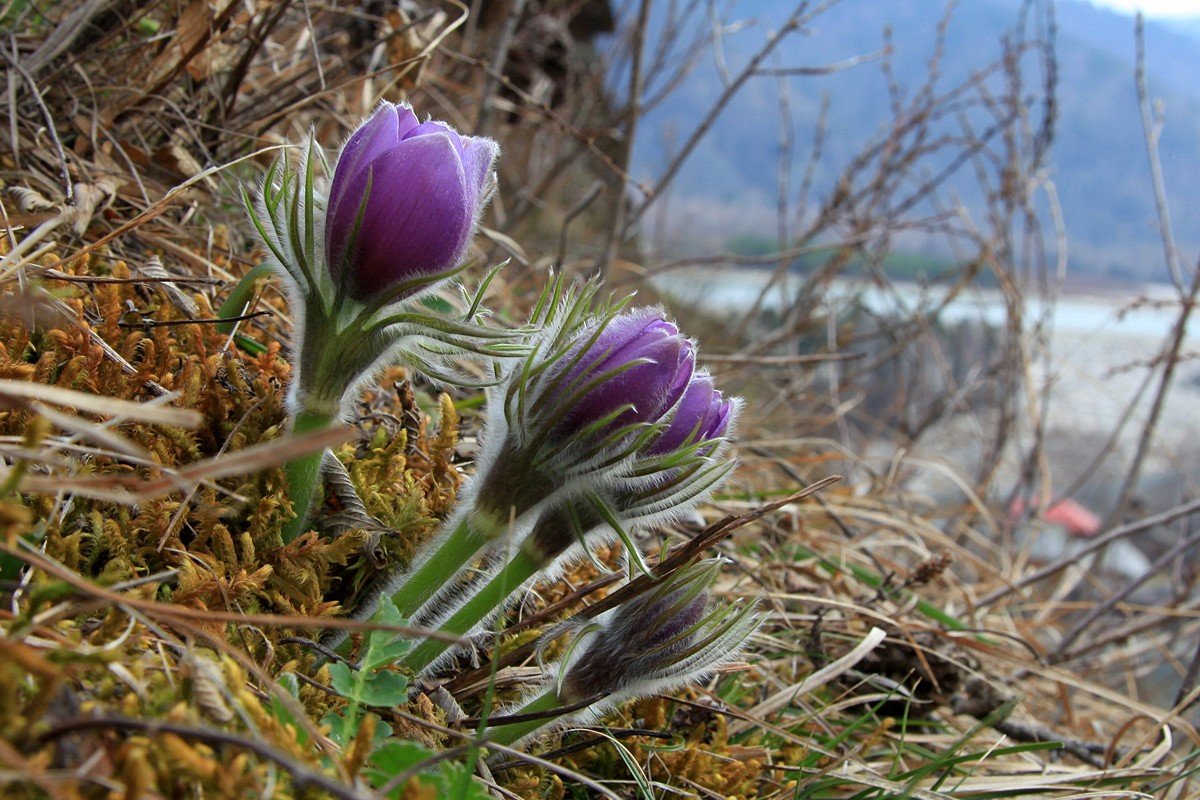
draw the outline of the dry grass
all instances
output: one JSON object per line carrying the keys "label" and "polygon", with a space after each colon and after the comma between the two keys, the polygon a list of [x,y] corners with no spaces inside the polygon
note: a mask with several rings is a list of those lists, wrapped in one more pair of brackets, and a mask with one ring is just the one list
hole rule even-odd
{"label": "dry grass", "polygon": [[[480,238],[488,260],[515,259],[489,297],[501,318],[518,319],[547,268],[609,269],[614,285],[689,263],[630,264],[626,239],[670,181],[628,199],[629,136],[645,107],[643,71],[686,69],[689,58],[648,53],[629,72],[632,101],[621,108],[585,65],[586,44],[565,53],[563,75],[532,56],[537,38],[504,4],[416,3],[410,15],[385,5],[81,0],[46,7],[8,3],[0,174],[5,186],[0,335],[0,597],[0,781],[6,797],[304,796],[371,797],[372,734],[379,729],[445,754],[414,762],[450,787],[474,764],[483,790],[502,797],[1192,797],[1198,737],[1187,712],[1200,689],[1186,663],[1174,707],[1143,701],[1147,675],[1200,631],[1190,587],[1154,608],[1134,606],[1125,587],[1102,587],[1113,608],[1059,647],[1097,595],[1072,559],[1033,569],[996,501],[993,478],[1007,439],[1038,404],[1029,369],[1039,330],[1014,323],[988,351],[990,379],[939,387],[957,402],[924,408],[913,353],[941,352],[946,343],[927,313],[870,328],[823,313],[828,285],[856,258],[878,275],[892,232],[948,224],[949,212],[913,222],[916,200],[893,175],[917,173],[929,146],[910,134],[973,99],[994,113],[995,128],[963,139],[962,160],[1018,198],[1038,176],[1052,131],[1052,82],[1047,81],[1046,118],[1029,120],[1027,105],[984,96],[978,77],[942,94],[920,91],[882,143],[848,167],[845,179],[781,252],[760,260],[783,283],[796,252],[816,248],[828,259],[769,326],[755,310],[730,324],[681,308],[681,322],[707,340],[720,381],[751,399],[738,476],[694,524],[661,533],[674,558],[713,548],[733,561],[719,589],[729,597],[763,595],[768,620],[741,661],[696,690],[627,705],[608,727],[564,734],[489,770],[477,761],[468,720],[537,677],[530,643],[550,621],[603,608],[616,577],[585,564],[533,594],[508,621],[511,627],[407,706],[373,709],[355,738],[338,747],[324,718],[344,708],[308,639],[326,627],[363,628],[338,617],[389,560],[405,560],[450,506],[478,424],[477,397],[444,396],[395,372],[364,400],[360,429],[296,438],[285,435],[287,315],[281,298],[268,286],[233,336],[212,324],[226,285],[258,260],[236,193],[278,144],[312,130],[332,144],[379,98],[409,99],[422,110],[503,141],[502,189]],[[336,451],[382,531],[345,523],[334,538],[277,542],[286,515],[280,464],[302,451],[347,442]],[[918,447],[926,430],[964,409],[986,408],[988,450],[976,475],[955,475],[962,502],[934,504],[907,488],[906,475],[940,467]],[[977,251],[943,298],[947,301],[984,272],[998,280],[1018,319],[1023,287],[1049,271],[1005,228],[1028,210],[1005,203],[987,230],[956,222]],[[1191,517],[1194,502],[1110,528],[1102,542]],[[861,447],[865,430],[897,432],[906,447],[873,459]],[[855,403],[881,369],[896,370],[887,403]],[[391,797],[433,797],[414,772],[397,769]],[[1008,148],[1001,176],[989,172],[984,145]],[[1037,448],[1027,454],[1026,486],[1039,485]],[[996,65],[1017,92],[1019,64]],[[937,202],[938,181],[925,182],[920,199]],[[1053,57],[1041,40],[1013,45]],[[644,18],[634,13],[633,43],[643,41]],[[1181,285],[1181,320],[1195,295]],[[799,8],[794,27],[821,11]]]}

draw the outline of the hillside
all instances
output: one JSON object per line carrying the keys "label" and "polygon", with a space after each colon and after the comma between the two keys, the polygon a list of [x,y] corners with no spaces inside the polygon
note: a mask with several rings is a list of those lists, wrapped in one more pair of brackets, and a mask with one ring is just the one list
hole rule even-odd
{"label": "hillside", "polygon": [[[1163,279],[1150,177],[1134,83],[1134,19],[1081,2],[1055,3],[1058,78],[1056,136],[1046,175],[1062,207],[1075,272],[1144,280]],[[661,233],[670,241],[703,239],[706,246],[727,244],[705,234],[719,221],[722,235],[731,224],[743,233],[774,235],[782,123],[780,93],[785,80],[795,140],[791,186],[798,186],[810,155],[823,99],[828,101],[827,133],[814,175],[814,195],[827,194],[845,165],[880,134],[891,113],[883,60],[876,58],[829,74],[752,78],[730,102],[680,173],[670,201],[677,213],[670,229]],[[923,84],[933,55],[942,4],[921,0],[864,0],[836,5],[776,50],[769,68],[824,67],[881,51],[890,25],[893,54],[888,65],[906,99]],[[1200,244],[1200,219],[1187,212],[1190,188],[1200,182],[1200,165],[1195,146],[1200,130],[1200,86],[1194,80],[1197,44],[1184,25],[1146,24],[1148,85],[1166,117],[1159,144],[1177,236],[1186,256]],[[634,163],[638,177],[651,178],[713,105],[723,85],[714,56],[706,51],[679,87],[647,115],[637,141]],[[975,0],[957,7],[949,20],[936,91],[945,91],[1002,57],[1002,41],[1021,24],[1021,4],[1009,0]],[[729,75],[738,73],[787,14],[786,5],[763,0],[739,0],[726,6],[721,44]],[[984,198],[972,169],[960,169],[947,185],[945,196],[961,198],[974,215],[980,215]],[[1022,60],[1031,114],[1037,112],[1040,74],[1033,54]],[[952,155],[934,153],[924,166],[933,172],[944,168]],[[959,118],[944,119],[934,132],[957,134]],[[936,252],[936,246],[913,240],[907,247]],[[1026,40],[1038,34],[1033,22],[1024,20]],[[1003,88],[994,77],[989,85],[999,93]],[[703,38],[707,32],[693,29],[689,34]]]}

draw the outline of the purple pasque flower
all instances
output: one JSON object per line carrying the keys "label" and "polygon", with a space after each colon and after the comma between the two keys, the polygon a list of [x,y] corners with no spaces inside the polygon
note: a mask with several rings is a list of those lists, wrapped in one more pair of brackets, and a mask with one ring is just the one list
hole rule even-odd
{"label": "purple pasque flower", "polygon": [[579,641],[572,647],[560,675],[558,698],[568,704],[604,695],[612,702],[689,683],[731,657],[757,625],[752,604],[712,604],[709,589],[720,571],[721,559],[710,559],[682,569],[660,581],[656,586],[602,616],[596,623],[582,630]]}
{"label": "purple pasque flower", "polygon": [[679,402],[692,376],[695,360],[694,346],[673,323],[667,321],[661,309],[652,307],[629,310],[614,317],[602,329],[586,331],[562,360],[563,366],[551,378],[551,393],[560,413],[552,426],[551,439],[566,440],[592,428],[599,432],[615,431],[633,424],[658,422]]}
{"label": "purple pasque flower", "polygon": [[579,495],[611,478],[614,469],[640,449],[681,397],[691,377],[695,359],[693,344],[656,308],[640,308],[587,320],[591,291],[564,304],[561,318],[548,325],[537,337],[525,362],[510,371],[506,386],[493,394],[497,405],[502,404],[506,412],[491,419],[474,481],[465,490],[475,503],[470,522],[477,530],[498,533],[507,529],[510,518],[517,519],[554,496]]}
{"label": "purple pasque flower", "polygon": [[727,432],[735,405],[734,401],[724,399],[721,392],[716,388],[712,379],[707,373],[699,373],[692,376],[667,427],[647,448],[647,455],[664,455],[689,444],[712,441],[721,438]]}
{"label": "purple pasque flower", "polygon": [[489,138],[461,136],[445,123],[437,121],[420,123],[410,106],[385,102],[349,138],[338,157],[331,185],[325,223],[326,259],[335,284],[345,285],[351,297],[364,303],[404,286],[391,301],[412,294],[422,288],[421,278],[431,279],[456,267],[463,259],[486,198],[487,184],[499,146]]}

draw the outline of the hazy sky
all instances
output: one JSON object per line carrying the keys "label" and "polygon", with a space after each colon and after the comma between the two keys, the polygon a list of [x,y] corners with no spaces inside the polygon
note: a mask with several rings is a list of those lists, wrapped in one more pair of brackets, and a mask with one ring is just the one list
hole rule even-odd
{"label": "hazy sky", "polygon": [[1108,6],[1119,10],[1131,12],[1140,9],[1149,16],[1200,16],[1200,0],[1092,0],[1093,4]]}

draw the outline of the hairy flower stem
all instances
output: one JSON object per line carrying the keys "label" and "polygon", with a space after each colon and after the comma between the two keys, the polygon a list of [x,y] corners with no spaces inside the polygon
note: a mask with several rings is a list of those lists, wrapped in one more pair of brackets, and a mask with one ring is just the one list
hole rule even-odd
{"label": "hairy flower stem", "polygon": [[391,597],[400,614],[406,619],[410,618],[429,600],[446,586],[483,546],[485,540],[472,530],[468,520],[464,519],[424,561],[415,571],[406,577],[403,584]]}
{"label": "hairy flower stem", "polygon": [[[513,589],[521,585],[545,565],[544,560],[537,559],[524,552],[519,552],[506,566],[481,588],[457,611],[438,627],[441,632],[465,635],[491,613],[501,607]],[[425,639],[403,662],[417,672],[424,670],[450,646],[451,642],[435,639]]]}
{"label": "hairy flower stem", "polygon": [[[324,454],[323,450],[290,461],[286,464],[285,469],[294,516],[282,529],[282,537],[285,544],[292,542],[304,531],[312,504],[320,484],[321,464]],[[333,415],[304,410],[297,414],[293,426],[293,434],[298,435],[331,427],[335,420]]]}
{"label": "hairy flower stem", "polygon": [[[487,729],[487,737],[490,741],[503,745],[511,745],[556,719],[560,715],[547,714],[530,720],[499,725]],[[551,689],[529,701],[514,712],[513,716],[553,711],[565,705],[555,691]]]}

